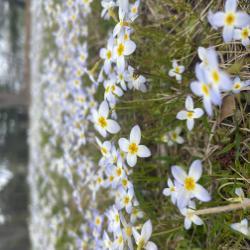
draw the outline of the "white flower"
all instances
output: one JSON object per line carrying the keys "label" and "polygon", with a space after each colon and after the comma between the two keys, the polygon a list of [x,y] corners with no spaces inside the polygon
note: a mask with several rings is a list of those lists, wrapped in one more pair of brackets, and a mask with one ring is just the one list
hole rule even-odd
{"label": "white flower", "polygon": [[202,67],[206,69],[210,69],[209,68],[214,66],[215,64],[217,67],[217,58],[218,56],[216,52],[213,48],[209,48],[199,47],[198,50],[198,55],[201,61],[202,61],[200,65]]}
{"label": "white flower", "polygon": [[126,158],[128,165],[132,167],[136,165],[137,160],[137,156],[143,158],[151,156],[151,152],[150,151],[147,147],[143,145],[139,145],[141,140],[141,131],[139,126],[137,125],[133,127],[131,131],[129,140],[124,138],[119,139],[119,145],[122,151],[126,152],[127,154]]}
{"label": "white flower", "polygon": [[189,96],[186,98],[185,105],[186,110],[179,111],[176,117],[180,120],[187,120],[187,126],[189,130],[192,130],[194,126],[194,119],[197,119],[201,117],[204,113],[204,112],[202,109],[198,108],[194,108],[194,105],[193,100],[191,96]]}
{"label": "white flower", "polygon": [[112,145],[110,141],[106,141],[102,143],[99,139],[99,138],[96,137],[96,141],[98,145],[100,148],[100,150],[103,156],[107,158],[110,154],[111,148]]}
{"label": "white flower", "polygon": [[168,183],[168,188],[165,188],[163,191],[163,195],[167,196],[171,196],[171,200],[173,204],[176,204],[177,196],[177,191],[176,182],[174,186],[174,184],[170,178],[168,178],[167,185]]}
{"label": "white flower", "polygon": [[197,225],[202,225],[204,224],[202,220],[199,216],[195,215],[194,212],[195,210],[188,208],[182,208],[180,211],[183,216],[185,216],[184,224],[184,228],[187,230],[191,228],[192,223],[196,224]]}
{"label": "white flower", "polygon": [[248,227],[248,223],[247,219],[243,219],[240,223],[235,223],[230,225],[230,227],[234,230],[239,232],[246,236],[250,236],[250,228]]}
{"label": "white flower", "polygon": [[131,55],[135,50],[136,49],[136,45],[133,41],[129,40],[125,40],[123,34],[122,34],[118,37],[117,42],[117,44],[114,50],[114,54],[117,61],[117,66],[119,71],[121,72],[125,70],[125,56]]}
{"label": "white flower", "polygon": [[120,195],[120,198],[117,204],[117,207],[120,211],[123,208],[125,208],[127,213],[130,214],[132,211],[132,201],[134,196],[134,192],[133,188],[131,188],[126,191],[122,188],[121,187],[119,191]]}
{"label": "white flower", "polygon": [[138,0],[135,2],[136,3],[130,4],[129,8],[130,10],[129,15],[129,19],[133,22],[138,16],[138,11],[140,3],[140,0]]}
{"label": "white flower", "polygon": [[102,12],[101,13],[101,17],[105,19],[109,19],[110,16],[109,13],[110,10],[115,7],[116,4],[115,3],[113,0],[102,0],[101,3],[101,4],[103,8]]}
{"label": "white flower", "polygon": [[249,40],[250,34],[250,26],[246,26],[248,27],[245,27],[241,29],[235,29],[234,34],[234,39],[237,40],[241,40],[243,46],[244,44],[245,48],[246,46],[250,45],[250,38]]}
{"label": "white flower", "polygon": [[220,94],[213,89],[207,78],[205,70],[199,65],[196,65],[196,66],[195,70],[198,81],[193,81],[190,86],[193,93],[197,95],[198,96],[203,97],[203,105],[208,115],[212,116],[213,111],[212,107],[212,103],[216,105],[219,105],[221,102],[221,98]]}
{"label": "white flower", "polygon": [[178,82],[180,82],[182,79],[182,75],[180,75],[184,72],[185,68],[183,65],[178,65],[177,60],[173,60],[172,66],[174,67],[169,71],[169,76],[171,77],[175,77]]}
{"label": "white flower", "polygon": [[[144,212],[139,209],[140,208],[134,207],[132,209],[130,220],[133,225],[137,220],[138,219],[140,219],[144,217]],[[138,207],[138,204],[134,204],[135,206],[137,205]]]}
{"label": "white flower", "polygon": [[243,88],[248,86],[248,83],[244,81],[241,81],[239,77],[236,77],[233,82],[233,84],[232,89],[233,93],[237,94],[240,93],[240,92]]}
{"label": "white flower", "polygon": [[104,97],[105,99],[109,101],[110,105],[114,105],[116,103],[116,99],[117,97],[121,97],[123,94],[123,93],[122,89],[118,86],[117,87],[115,79],[110,79],[106,81],[105,80],[104,85],[105,90]]}
{"label": "white flower", "polygon": [[118,0],[117,3],[118,1],[119,11],[120,13],[121,11],[125,13],[129,12],[128,11],[129,5],[129,0]]}
{"label": "white flower", "polygon": [[241,28],[246,26],[250,23],[250,19],[249,15],[243,12],[237,12],[237,0],[227,0],[225,4],[225,10],[224,12],[220,11],[216,13],[209,12],[208,19],[210,23],[214,28],[223,27],[223,38],[225,42],[229,42],[232,41],[235,27]]}
{"label": "white flower", "polygon": [[145,86],[146,78],[144,76],[136,74],[136,73],[133,67],[129,66],[128,67],[128,72],[125,78],[128,83],[128,88],[131,89],[135,89],[144,92],[146,92],[146,84]]}
{"label": "white flower", "polygon": [[116,121],[109,119],[108,120],[109,110],[108,103],[105,101],[103,101],[100,105],[98,112],[95,110],[93,110],[93,115],[95,127],[102,136],[105,137],[107,136],[107,132],[114,134],[118,133],[120,131],[120,127],[118,123]]}
{"label": "white flower", "polygon": [[211,197],[207,190],[204,188],[199,184],[197,182],[200,178],[202,174],[202,165],[200,160],[195,160],[191,165],[188,174],[180,167],[178,166],[173,166],[171,169],[173,175],[176,181],[182,186],[178,188],[177,199],[177,206],[180,208],[186,207],[191,199],[195,197],[199,200],[206,202],[211,200]]}
{"label": "white flower", "polygon": [[131,23],[127,20],[125,20],[126,18],[126,14],[123,10],[119,11],[119,21],[114,28],[113,33],[113,37],[114,37],[121,34],[125,29],[129,29],[129,24]]}
{"label": "white flower", "polygon": [[111,65],[112,60],[113,62],[114,57],[113,53],[114,45],[114,41],[113,37],[110,37],[108,41],[107,48],[102,48],[100,51],[100,56],[104,61],[105,59],[104,64],[104,70],[106,74],[108,74],[110,73]]}
{"label": "white flower", "polygon": [[124,238],[125,242],[127,242],[129,249],[129,250],[133,250],[132,235],[132,225],[131,223],[127,223],[125,219],[121,213],[121,216],[120,216],[123,227],[122,231],[123,231]]}
{"label": "white flower", "polygon": [[175,130],[169,132],[165,135],[162,137],[162,141],[166,142],[168,145],[169,146],[173,146],[174,144],[175,143],[182,144],[184,143],[184,139],[180,136],[181,131],[182,131],[180,127],[176,127]]}
{"label": "white flower", "polygon": [[134,227],[132,228],[133,234],[137,247],[138,250],[146,249],[147,250],[156,250],[158,249],[156,245],[151,241],[149,241],[150,238],[152,234],[152,224],[150,220],[148,220],[143,226],[140,235],[138,232]]}

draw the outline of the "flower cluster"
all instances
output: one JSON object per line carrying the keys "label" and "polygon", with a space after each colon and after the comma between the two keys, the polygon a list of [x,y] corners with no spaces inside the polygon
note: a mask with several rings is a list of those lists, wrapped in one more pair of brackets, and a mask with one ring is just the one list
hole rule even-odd
{"label": "flower cluster", "polygon": [[[144,213],[140,210],[138,201],[135,195],[133,183],[130,177],[138,157],[143,158],[151,156],[150,150],[145,146],[141,144],[141,128],[137,125],[132,128],[129,139],[123,138],[117,140],[109,137],[121,131],[116,112],[116,104],[126,91],[133,89],[146,92],[146,77],[136,74],[137,70],[127,64],[127,57],[134,53],[136,45],[130,38],[133,32],[131,24],[138,16],[140,0],[130,4],[127,0],[119,1],[105,0],[101,2],[103,9],[101,15],[104,19],[116,18],[116,8],[120,19],[109,36],[106,47],[100,49],[99,55],[103,63],[98,74],[99,62],[90,70],[88,61],[89,57],[87,40],[88,34],[87,18],[91,11],[92,0],[82,1],[68,0],[60,6],[55,4],[51,0],[47,0],[42,3],[48,20],[44,24],[44,28],[58,27],[54,33],[54,45],[60,53],[50,52],[49,56],[43,61],[43,69],[39,91],[35,88],[32,93],[35,101],[31,114],[36,118],[31,127],[30,143],[33,149],[32,154],[30,182],[33,190],[42,190],[46,187],[50,187],[50,193],[45,197],[32,196],[32,222],[31,226],[33,245],[41,248],[52,249],[59,237],[63,237],[62,224],[67,224],[71,217],[79,216],[83,218],[78,228],[68,230],[67,236],[73,239],[74,245],[69,243],[69,249],[132,249],[136,244],[138,249],[157,249],[156,245],[149,240],[152,233],[152,225],[150,219],[143,225],[141,221],[144,217]],[[56,191],[57,183],[56,178],[48,178],[48,174],[67,181],[70,191],[63,190],[61,195]],[[97,147],[100,152],[100,159],[96,160],[86,154],[82,155],[82,151]],[[99,103],[95,95],[100,89],[103,85],[103,100]],[[42,135],[50,135],[44,147],[35,143],[43,140]],[[64,209],[53,216],[57,203],[64,204]],[[43,219],[39,230],[34,230],[39,222],[36,213]],[[107,207],[100,209],[101,202],[108,203]],[[48,169],[35,167],[41,165],[50,167]],[[74,214],[69,204],[74,204],[75,209]],[[105,192],[105,197],[100,197],[100,192]],[[47,235],[41,241],[39,235]],[[39,117],[38,109],[43,110]],[[144,226],[139,234],[140,225]],[[38,179],[43,180],[41,185]],[[40,133],[40,138],[36,137]]]}
{"label": "flower cluster", "polygon": [[[212,118],[213,112],[213,106],[220,106],[223,102],[223,96],[233,93],[238,94],[249,86],[249,81],[242,81],[239,76],[232,78],[222,67],[219,61],[219,55],[213,47],[205,48],[200,46],[197,51],[200,62],[196,64],[195,69],[196,80],[190,83],[190,87],[194,95],[202,98],[203,106],[208,116]],[[185,217],[184,228],[189,229],[192,223],[202,226],[203,222],[195,213],[196,206],[193,198],[203,202],[211,201],[211,197],[207,190],[197,183],[202,174],[202,166],[200,160],[195,160],[191,165],[188,174],[180,166],[173,166],[171,170],[174,180],[168,179],[167,186],[163,191],[164,196],[170,196],[173,204],[177,206],[181,213]],[[237,0],[227,0],[225,4],[225,12],[218,12],[214,14],[210,11],[207,18],[214,28],[223,27],[223,37],[225,42],[229,42],[233,40],[241,40],[243,45],[246,46],[250,44],[249,33],[250,16],[246,13],[237,11]],[[178,112],[176,116],[177,120],[186,120],[188,130],[191,131],[194,127],[194,120],[202,117],[204,113],[203,109],[194,107],[194,102],[192,96],[188,95],[185,101],[185,109]],[[168,146],[172,146],[174,143],[182,144],[185,140],[180,136],[181,128],[177,127],[174,131],[171,131],[162,137],[162,141],[167,142]],[[173,68],[169,72],[169,77],[175,77],[180,84],[182,78],[182,73],[186,70],[184,66],[178,64],[177,60],[173,60]],[[246,235],[248,231],[246,220],[244,220],[240,223],[232,224],[232,228],[242,232]]]}
{"label": "flower cluster", "polygon": [[240,40],[241,42],[244,46],[248,46],[250,43],[249,36],[250,38],[250,16],[246,13],[241,11],[237,11],[237,0],[227,0],[225,4],[225,10],[214,13],[210,11],[208,17],[208,19],[213,28],[218,29],[219,27],[223,27],[223,38],[226,43],[230,42],[233,40]]}

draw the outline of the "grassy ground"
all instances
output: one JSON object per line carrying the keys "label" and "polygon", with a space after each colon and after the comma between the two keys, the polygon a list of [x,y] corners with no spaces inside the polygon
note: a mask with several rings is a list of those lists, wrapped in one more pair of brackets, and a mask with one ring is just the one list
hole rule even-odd
{"label": "grassy ground", "polygon": [[[209,9],[217,10],[222,7],[224,1],[143,0],[138,20],[133,24],[134,32],[131,38],[137,43],[136,53],[129,58],[129,63],[137,69],[139,73],[147,77],[149,90],[147,93],[135,92],[127,92],[116,108],[122,129],[117,139],[121,137],[127,137],[132,126],[138,123],[142,130],[143,143],[151,148],[152,156],[149,160],[139,161],[134,171],[132,178],[140,205],[147,217],[152,220],[154,230],[152,239],[156,242],[160,249],[249,249],[250,241],[230,229],[229,225],[249,216],[249,210],[202,216],[206,224],[201,227],[193,226],[191,230],[187,231],[183,229],[183,218],[171,203],[169,198],[162,195],[162,191],[170,174],[170,167],[176,164],[186,167],[195,159],[203,159],[204,172],[200,183],[212,193],[212,201],[208,203],[197,204],[198,208],[212,207],[229,204],[228,199],[235,196],[234,191],[236,187],[242,187],[247,195],[250,191],[249,179],[250,173],[249,158],[249,136],[250,128],[249,109],[250,101],[248,92],[225,97],[223,108],[216,109],[214,117],[209,119],[206,115],[197,122],[193,131],[188,132],[184,123],[175,119],[177,112],[183,109],[186,95],[191,93],[189,86],[190,82],[195,78],[194,67],[198,60],[197,51],[198,46],[215,46],[220,56],[222,68],[233,76],[238,74],[243,80],[249,79],[250,73],[249,69],[250,63],[249,50],[236,43],[224,44],[221,37],[221,32],[213,30],[207,20],[207,13]],[[99,49],[106,45],[108,27],[115,25],[114,21],[104,21],[99,18],[101,9],[98,1],[93,1],[93,11],[89,18],[89,65],[93,67],[98,60]],[[81,216],[71,203],[69,207],[72,216],[64,221],[63,233],[57,240],[57,249],[66,249],[67,243],[71,239],[66,236],[69,230],[75,231],[81,223]],[[54,209],[52,215],[57,214],[64,206],[62,199],[63,195],[60,190],[65,189],[70,194],[72,190],[64,179],[51,173],[48,176],[58,187]],[[177,125],[183,128],[182,136],[186,139],[184,144],[168,147],[161,139],[164,134],[174,129]],[[173,59],[178,59],[186,68],[183,81],[180,85],[167,75]],[[49,142],[50,133],[42,131],[42,145],[44,149]],[[82,152],[88,152],[93,159],[97,159],[100,155],[90,147]],[[240,1],[240,6],[249,13],[250,7],[245,1]],[[100,102],[103,97],[103,89],[99,90],[96,97]],[[48,196],[49,185],[44,190],[41,196]],[[48,43],[52,41],[50,29],[48,31]],[[61,158],[61,151],[57,150],[56,157]],[[46,53],[53,48],[53,44],[47,48]],[[195,102],[202,106],[197,97]],[[48,163],[45,169],[50,168]]]}

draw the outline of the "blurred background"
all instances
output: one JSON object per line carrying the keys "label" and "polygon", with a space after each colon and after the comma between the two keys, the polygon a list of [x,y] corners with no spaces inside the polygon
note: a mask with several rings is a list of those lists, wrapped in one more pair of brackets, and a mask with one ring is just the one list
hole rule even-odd
{"label": "blurred background", "polygon": [[28,9],[29,2],[24,0],[0,0],[0,250],[24,250],[29,249],[28,226],[28,199],[29,195],[27,185],[27,175],[28,153],[27,139],[28,119],[29,91],[29,62],[28,57],[29,45],[29,28],[30,18]]}

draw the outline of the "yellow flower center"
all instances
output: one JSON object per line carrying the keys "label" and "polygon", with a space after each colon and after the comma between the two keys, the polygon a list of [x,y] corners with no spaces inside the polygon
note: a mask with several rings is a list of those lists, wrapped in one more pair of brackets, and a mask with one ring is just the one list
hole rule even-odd
{"label": "yellow flower center", "polygon": [[85,61],[85,55],[82,54],[80,57],[81,62],[82,61]]}
{"label": "yellow flower center", "polygon": [[132,233],[132,231],[131,227],[126,227],[126,229],[125,230],[128,237],[131,237]]}
{"label": "yellow flower center", "polygon": [[217,70],[214,70],[212,73],[212,77],[213,81],[217,84],[220,80],[220,76]]}
{"label": "yellow flower center", "polygon": [[100,218],[97,217],[95,221],[95,223],[96,225],[100,225],[101,222]]}
{"label": "yellow flower center", "polygon": [[175,68],[175,71],[178,75],[180,72],[180,68],[178,66]]}
{"label": "yellow flower center", "polygon": [[124,44],[120,43],[117,48],[117,50],[118,56],[122,56],[124,52],[125,46],[124,48]]}
{"label": "yellow flower center", "polygon": [[123,179],[122,181],[122,185],[125,187],[126,187],[128,183],[127,179]]}
{"label": "yellow flower center", "polygon": [[236,89],[240,89],[241,88],[241,84],[239,83],[235,83],[234,88]]}
{"label": "yellow flower center", "polygon": [[112,176],[109,176],[109,180],[111,183],[114,179],[114,176],[110,175]]}
{"label": "yellow flower center", "polygon": [[202,84],[202,89],[201,87],[202,93],[206,96],[210,95],[209,94],[209,88],[206,84]]}
{"label": "yellow flower center", "polygon": [[196,184],[194,179],[191,177],[187,177],[184,182],[184,186],[186,190],[191,191],[193,191],[195,188],[195,184]]}
{"label": "yellow flower center", "polygon": [[98,121],[99,125],[103,128],[107,127],[107,121],[105,117],[101,116],[102,117],[99,117]]}
{"label": "yellow flower center", "polygon": [[132,6],[131,12],[134,14],[138,13],[137,12],[137,7],[135,5],[133,8]]}
{"label": "yellow flower center", "polygon": [[111,87],[111,91],[114,92],[116,88],[115,85],[112,85]]}
{"label": "yellow flower center", "polygon": [[130,144],[128,149],[129,153],[134,154],[136,154],[138,151],[138,147],[136,143],[132,143]]}
{"label": "yellow flower center", "polygon": [[117,168],[119,169],[116,169],[116,172],[117,176],[121,176],[122,172],[121,168]]}
{"label": "yellow flower center", "polygon": [[177,135],[176,132],[173,132],[172,137],[173,140],[175,141],[177,139]]}
{"label": "yellow flower center", "polygon": [[121,234],[118,238],[119,245],[120,244],[124,243],[123,242],[123,238]]}
{"label": "yellow flower center", "polygon": [[99,178],[98,176],[97,181],[99,184],[102,182],[102,178],[100,177]]}
{"label": "yellow flower center", "polygon": [[109,50],[108,50],[106,55],[107,59],[111,59],[112,55],[112,52]]}
{"label": "yellow flower center", "polygon": [[187,113],[187,117],[190,119],[193,118],[193,111],[188,111]]}
{"label": "yellow flower center", "polygon": [[232,12],[230,12],[226,14],[225,19],[225,24],[229,26],[230,26],[234,25],[236,18],[234,13]]}
{"label": "yellow flower center", "polygon": [[140,239],[140,242],[139,240],[137,250],[140,250],[144,248],[145,244],[145,243],[144,239]]}
{"label": "yellow flower center", "polygon": [[173,185],[170,189],[171,192],[174,192],[175,191],[175,187]]}
{"label": "yellow flower center", "polygon": [[104,146],[103,148],[102,146],[101,151],[103,155],[107,154],[107,150]]}
{"label": "yellow flower center", "polygon": [[129,40],[129,35],[126,33],[124,36],[124,40],[126,41]]}
{"label": "yellow flower center", "polygon": [[115,217],[115,221],[118,223],[120,219],[118,214],[116,214]]}
{"label": "yellow flower center", "polygon": [[130,200],[129,196],[125,196],[124,199],[124,204],[128,205],[127,204],[131,201]]}
{"label": "yellow flower center", "polygon": [[249,30],[246,26],[246,28],[243,28],[241,34],[243,40],[247,39],[248,38],[250,34],[249,35]]}

